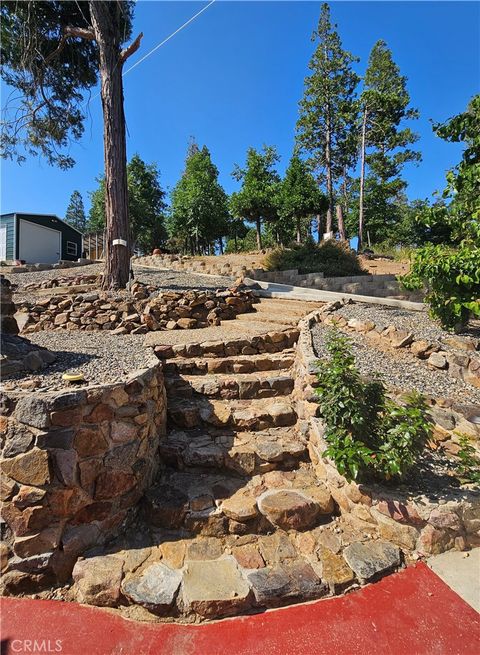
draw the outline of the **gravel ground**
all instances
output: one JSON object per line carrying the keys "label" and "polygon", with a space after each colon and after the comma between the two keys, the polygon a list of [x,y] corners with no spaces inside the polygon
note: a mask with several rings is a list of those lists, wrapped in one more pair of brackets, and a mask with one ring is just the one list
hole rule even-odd
{"label": "gravel ground", "polygon": [[[447,337],[452,335],[444,330],[435,322],[430,318],[427,312],[420,312],[360,303],[353,303],[344,306],[335,313],[348,319],[357,318],[362,320],[369,319],[378,324],[387,327],[393,323],[398,329],[404,329],[413,333],[416,340],[423,339],[428,341],[441,343],[446,350],[450,348],[442,341]],[[464,333],[473,336],[480,337],[480,330],[477,326],[477,328]]]}
{"label": "gravel ground", "polygon": [[[465,403],[480,404],[480,390],[459,380],[450,377],[447,372],[430,370],[426,363],[416,359],[410,354],[399,351],[394,355],[377,349],[362,335],[358,333],[349,334],[353,346],[353,350],[357,365],[362,375],[370,378],[374,372],[378,372],[386,385],[400,391],[416,390],[424,394],[436,397],[452,398],[458,402]],[[316,353],[319,357],[327,356],[324,342],[324,338],[327,328],[321,324],[316,324],[312,330],[314,346]],[[419,330],[415,331],[417,337],[424,323],[419,317],[419,313],[415,313],[413,319],[418,319]],[[358,314],[353,311],[348,317],[366,318],[367,314]],[[367,316],[377,322],[374,310]],[[397,320],[388,322],[398,325]],[[341,310],[342,315],[348,316]]]}
{"label": "gravel ground", "polygon": [[146,368],[158,361],[153,355],[151,350],[143,347],[144,335],[115,335],[99,332],[63,332],[45,331],[29,335],[29,340],[34,344],[48,348],[57,355],[57,361],[38,373],[26,374],[18,374],[4,381],[10,386],[18,382],[35,384],[40,389],[47,391],[58,390],[72,385],[62,380],[63,373],[83,373],[87,384],[110,383],[124,381],[129,374],[137,369]]}
{"label": "gravel ground", "polygon": [[[230,277],[202,275],[194,273],[157,270],[134,266],[135,279],[141,282],[157,286],[159,289],[182,290],[197,289],[208,290],[206,289],[228,288],[234,282],[234,278]],[[93,264],[71,269],[63,269],[25,273],[8,273],[4,276],[18,286],[19,293],[27,284],[53,279],[59,277],[75,277],[82,275],[102,274],[104,264]]]}

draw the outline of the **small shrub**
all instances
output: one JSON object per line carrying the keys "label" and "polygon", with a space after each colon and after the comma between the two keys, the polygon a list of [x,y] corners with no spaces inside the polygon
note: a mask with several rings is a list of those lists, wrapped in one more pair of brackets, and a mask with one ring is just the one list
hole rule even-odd
{"label": "small shrub", "polygon": [[288,248],[277,248],[266,256],[263,263],[267,270],[274,271],[297,269],[300,274],[320,272],[327,277],[362,275],[369,274],[362,267],[357,255],[346,244],[332,240],[328,240],[318,245],[311,241],[304,244],[294,244]]}
{"label": "small shrub", "polygon": [[318,363],[318,377],[319,385],[316,391],[322,415],[326,425],[325,436],[328,446],[324,454],[333,460],[339,472],[348,479],[362,479],[377,478],[385,480],[404,476],[417,460],[431,433],[431,427],[427,419],[425,401],[419,393],[410,394],[404,407],[386,398],[384,384],[377,378],[367,382],[363,381],[356,366],[349,339],[334,330],[328,333],[326,343],[329,359]]}
{"label": "small shrub", "polygon": [[463,482],[480,484],[480,460],[475,449],[470,442],[468,436],[463,434],[460,437],[459,441],[460,449],[457,454],[458,462],[456,468],[457,473]]}

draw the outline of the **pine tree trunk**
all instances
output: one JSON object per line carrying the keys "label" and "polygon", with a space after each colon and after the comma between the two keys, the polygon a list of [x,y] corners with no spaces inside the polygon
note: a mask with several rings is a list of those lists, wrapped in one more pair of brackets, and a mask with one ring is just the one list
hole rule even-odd
{"label": "pine tree trunk", "polygon": [[326,124],[326,129],[325,156],[326,178],[327,195],[329,204],[327,212],[326,231],[328,233],[332,231],[333,223],[334,200],[333,195],[332,165],[331,158],[331,133],[330,120],[328,117]]}
{"label": "pine tree trunk", "polygon": [[362,125],[361,157],[360,185],[359,204],[359,226],[358,230],[359,242],[358,248],[361,249],[363,242],[364,214],[364,197],[365,175],[365,165],[366,143],[366,137],[367,109],[365,106]]}
{"label": "pine tree trunk", "polygon": [[344,207],[343,207],[345,215],[348,215],[349,207],[349,202],[347,184],[347,166],[344,166],[343,173],[343,203]]}
{"label": "pine tree trunk", "polygon": [[[125,121],[123,99],[122,65],[120,61],[120,51],[118,14],[111,2],[91,1],[90,6],[91,19],[99,54],[99,67],[104,127],[105,196],[106,235],[105,250],[105,267],[102,287],[106,289],[114,289],[125,288],[129,278],[131,249],[128,210],[128,193],[127,186]],[[127,245],[113,245],[115,239],[126,241]]]}
{"label": "pine tree trunk", "polygon": [[261,225],[261,219],[257,217],[256,222],[256,230],[257,248],[258,250],[262,250],[262,246]]}
{"label": "pine tree trunk", "polygon": [[317,218],[317,230],[318,238],[317,236],[318,243],[321,243],[323,236],[323,221],[322,217],[319,213],[316,218]]}
{"label": "pine tree trunk", "polygon": [[302,219],[298,218],[296,220],[296,239],[297,243],[301,244],[301,220]]}
{"label": "pine tree trunk", "polygon": [[219,238],[220,254],[222,255],[224,254],[223,239],[222,237]]}
{"label": "pine tree trunk", "polygon": [[337,203],[336,210],[337,222],[339,234],[342,241],[346,241],[346,237],[344,223],[343,210],[341,205]]}

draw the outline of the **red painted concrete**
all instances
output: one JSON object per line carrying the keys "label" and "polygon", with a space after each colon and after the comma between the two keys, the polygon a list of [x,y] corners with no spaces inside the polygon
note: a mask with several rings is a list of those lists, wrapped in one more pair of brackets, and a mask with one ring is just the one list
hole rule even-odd
{"label": "red painted concrete", "polygon": [[2,602],[2,654],[60,652],[64,655],[376,655],[478,655],[480,651],[480,616],[422,563],[344,597],[330,599],[261,614],[197,626],[187,626],[175,624],[147,624],[127,621],[107,611],[61,602],[6,598]]}

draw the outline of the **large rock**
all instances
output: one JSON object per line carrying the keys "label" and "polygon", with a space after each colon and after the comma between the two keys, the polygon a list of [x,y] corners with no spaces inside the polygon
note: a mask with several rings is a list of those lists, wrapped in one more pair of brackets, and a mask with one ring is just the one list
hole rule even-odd
{"label": "large rock", "polygon": [[251,596],[249,586],[241,574],[233,557],[228,556],[222,559],[210,561],[187,561],[184,573],[182,591],[182,601],[186,612],[194,612],[203,617],[216,617],[232,615],[248,608],[251,602]]}
{"label": "large rock", "polygon": [[401,554],[399,548],[387,542],[379,541],[375,541],[367,544],[359,542],[353,543],[345,548],[343,555],[348,565],[355,573],[360,580],[365,581],[369,581],[377,578],[399,567],[401,563]]}
{"label": "large rock", "polygon": [[47,452],[38,448],[34,448],[26,453],[25,453],[10,459],[3,460],[0,464],[1,471],[21,484],[37,486],[46,484],[50,482],[51,476],[49,466],[49,457]]}
{"label": "large rock", "polygon": [[134,574],[123,582],[122,587],[122,591],[131,601],[157,613],[162,614],[166,612],[174,603],[182,578],[182,574],[177,570],[172,569],[161,563],[154,563],[147,567],[139,574]]}
{"label": "large rock", "polygon": [[273,490],[265,492],[257,499],[257,504],[261,513],[273,524],[286,530],[293,529],[299,530],[306,529],[314,526],[320,514],[320,507],[318,503],[311,498],[297,491],[286,489],[281,490]]}
{"label": "large rock", "polygon": [[321,577],[330,587],[333,592],[338,592],[351,584],[354,580],[354,574],[352,570],[348,565],[342,555],[335,553],[324,547],[320,547],[318,551],[318,556],[321,563]]}
{"label": "large rock", "polygon": [[244,493],[243,490],[240,490],[232,496],[223,501],[221,508],[223,512],[227,517],[237,521],[244,522],[253,519],[258,515],[258,511],[256,499],[250,495]]}
{"label": "large rock", "polygon": [[121,559],[111,556],[99,556],[77,561],[73,570],[72,576],[76,584],[77,597],[80,602],[100,606],[117,606],[120,596],[120,588],[123,572],[123,563]]}

